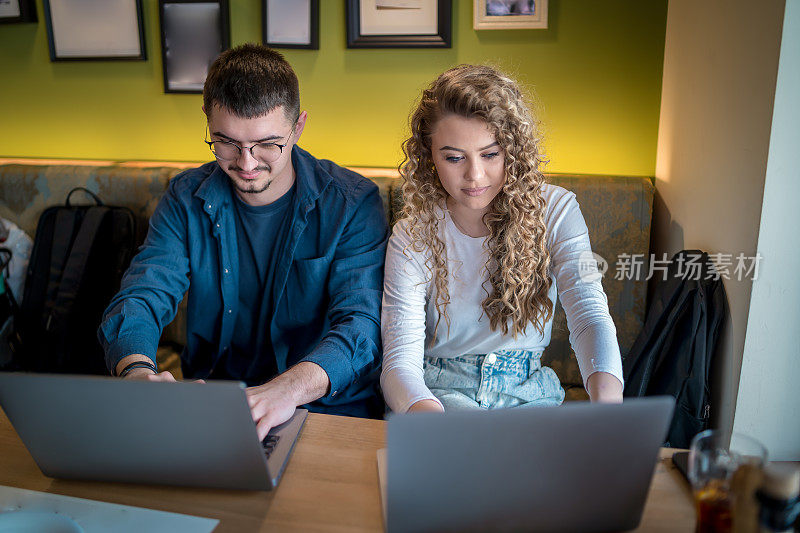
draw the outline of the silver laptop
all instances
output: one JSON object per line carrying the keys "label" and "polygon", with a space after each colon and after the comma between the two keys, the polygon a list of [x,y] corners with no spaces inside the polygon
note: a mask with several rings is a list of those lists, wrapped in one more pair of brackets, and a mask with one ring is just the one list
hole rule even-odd
{"label": "silver laptop", "polygon": [[133,381],[107,377],[9,373],[0,373],[0,404],[42,472],[47,476],[58,478],[255,490],[269,490],[277,486],[307,415],[307,410],[298,409],[289,421],[271,430],[264,442],[259,441],[246,398],[244,385],[237,382],[177,383]]}
{"label": "silver laptop", "polygon": [[602,405],[579,402],[550,407],[436,414],[424,413],[392,417],[388,423],[387,482],[387,528],[389,532],[460,531],[530,531],[589,532],[633,529],[639,524],[660,448],[665,438],[672,413],[674,400],[668,397],[633,399],[617,405]]}

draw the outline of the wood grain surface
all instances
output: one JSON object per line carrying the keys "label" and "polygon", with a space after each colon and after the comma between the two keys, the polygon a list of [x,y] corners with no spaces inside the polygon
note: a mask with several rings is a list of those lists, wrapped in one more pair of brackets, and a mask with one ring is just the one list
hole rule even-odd
{"label": "wood grain surface", "polygon": [[[382,531],[382,519],[375,451],[385,446],[385,422],[316,414],[310,414],[280,485],[275,492],[232,491],[47,479],[40,471],[4,414],[0,409],[0,484],[63,495],[220,519],[217,532],[262,531],[334,532]],[[650,490],[641,526],[637,531],[659,532],[694,531],[694,509],[688,485],[668,460],[673,450],[663,449]]]}

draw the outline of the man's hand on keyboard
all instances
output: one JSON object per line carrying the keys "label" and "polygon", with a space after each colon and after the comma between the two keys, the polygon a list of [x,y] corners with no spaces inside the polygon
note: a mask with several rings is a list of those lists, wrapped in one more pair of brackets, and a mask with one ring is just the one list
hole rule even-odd
{"label": "man's hand on keyboard", "polygon": [[258,439],[263,441],[270,429],[288,420],[295,412],[296,404],[292,394],[280,381],[278,377],[260,386],[248,388],[246,392],[253,419],[257,424]]}
{"label": "man's hand on keyboard", "polygon": [[329,381],[326,373],[319,365],[309,362],[301,362],[262,385],[248,388],[246,392],[253,419],[257,424],[257,428],[259,440],[263,440],[271,428],[276,426],[288,420],[294,413],[297,406],[311,402],[325,395],[329,387]]}
{"label": "man's hand on keyboard", "polygon": [[176,380],[172,373],[168,371],[163,371],[154,375],[150,370],[142,368],[138,368],[129,372],[123,379],[130,380],[160,381],[169,382],[175,382]]}

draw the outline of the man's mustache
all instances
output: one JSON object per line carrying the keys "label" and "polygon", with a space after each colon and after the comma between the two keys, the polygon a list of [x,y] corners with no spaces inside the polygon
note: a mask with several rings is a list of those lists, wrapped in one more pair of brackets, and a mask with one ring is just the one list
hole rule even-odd
{"label": "man's mustache", "polygon": [[[258,171],[271,171],[271,166],[267,165],[263,165],[265,166],[258,166],[254,169],[247,172]],[[235,171],[242,171],[244,170],[237,166],[231,166],[228,170]]]}

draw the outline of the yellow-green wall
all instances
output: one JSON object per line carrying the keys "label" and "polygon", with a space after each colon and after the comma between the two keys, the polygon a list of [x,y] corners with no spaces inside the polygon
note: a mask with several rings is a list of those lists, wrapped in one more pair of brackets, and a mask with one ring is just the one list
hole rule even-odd
{"label": "yellow-green wall", "polygon": [[[629,175],[654,175],[655,165],[667,0],[550,0],[548,30],[472,30],[472,0],[453,0],[453,49],[396,49],[346,50],[344,1],[321,0],[320,51],[285,50],[300,79],[302,107],[309,111],[309,121],[300,143],[316,155],[349,165],[395,167],[400,158],[399,145],[405,133],[407,113],[421,89],[440,71],[463,62],[491,62],[509,71],[538,95],[544,120],[550,172],[601,173]],[[194,161],[210,158],[203,140],[204,126],[200,95],[163,94],[157,0],[144,0],[147,62],[50,62],[41,4],[38,0],[39,24],[0,24],[0,156],[96,159]],[[230,0],[232,44],[261,40],[261,0]]]}

